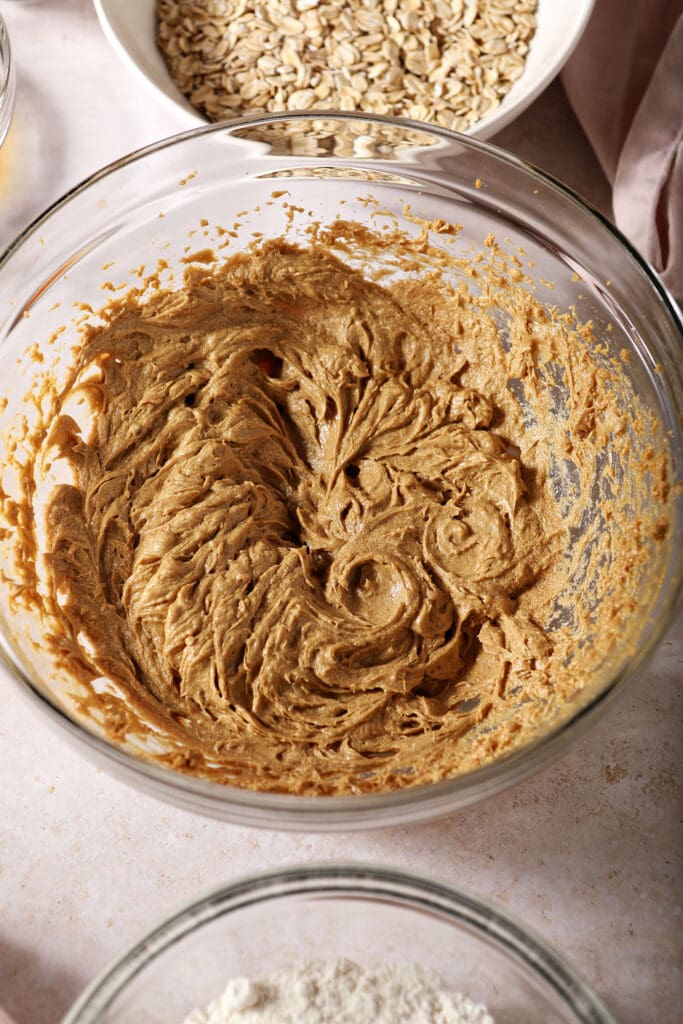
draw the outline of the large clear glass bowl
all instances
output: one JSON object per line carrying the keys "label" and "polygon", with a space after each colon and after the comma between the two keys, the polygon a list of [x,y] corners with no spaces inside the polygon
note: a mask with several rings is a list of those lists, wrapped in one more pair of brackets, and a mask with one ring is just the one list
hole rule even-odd
{"label": "large clear glass bowl", "polygon": [[[102,306],[104,295],[100,286],[107,277],[114,286],[135,281],[135,267],[154,267],[160,257],[180,266],[185,245],[196,250],[220,240],[211,236],[212,225],[243,224],[229,252],[252,239],[252,231],[276,234],[288,224],[279,204],[268,204],[273,191],[287,192],[293,205],[304,211],[302,230],[313,218],[328,222],[337,214],[369,223],[374,210],[388,210],[407,230],[418,230],[405,214],[406,202],[419,214],[461,224],[459,246],[479,248],[490,231],[509,247],[522,249],[538,281],[553,282],[547,296],[562,309],[574,308],[581,321],[591,320],[596,335],[630,375],[635,392],[661,423],[660,444],[669,444],[675,478],[683,477],[683,335],[680,314],[656,275],[612,226],[565,186],[494,147],[416,122],[331,113],[251,117],[165,139],[103,169],[75,188],[21,234],[0,259],[0,347],[7,404],[0,421],[8,434],[0,436],[0,468],[8,442],[11,417],[25,412],[22,400],[32,373],[44,373],[55,353],[46,340],[64,324],[74,302]],[[97,730],[96,723],[82,719],[40,648],[40,626],[15,611],[10,615],[5,581],[0,573],[0,650],[12,673],[38,708],[86,751],[139,787],[195,811],[243,824],[299,830],[376,827],[441,815],[499,791],[568,749],[657,647],[682,598],[683,498],[672,500],[673,519],[667,540],[653,553],[646,586],[622,640],[594,680],[559,710],[543,734],[516,751],[475,771],[427,786],[349,797],[307,797],[253,792],[202,780],[161,767],[109,742]],[[67,357],[76,327],[58,336]]]}
{"label": "large clear glass bowl", "polygon": [[161,924],[94,980],[65,1018],[62,1024],[180,1024],[194,1008],[203,1008],[219,996],[230,978],[244,976],[255,979],[304,961],[346,958],[361,964],[412,963],[437,972],[449,988],[486,1005],[497,1024],[614,1024],[613,1019],[570,966],[535,934],[478,898],[435,882],[389,868],[332,864],[294,867],[243,879],[209,894]]}

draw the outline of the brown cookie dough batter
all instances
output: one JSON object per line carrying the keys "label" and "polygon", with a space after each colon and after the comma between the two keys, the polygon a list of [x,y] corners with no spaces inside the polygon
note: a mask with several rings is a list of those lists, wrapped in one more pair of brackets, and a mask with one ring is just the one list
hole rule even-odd
{"label": "brown cookie dough batter", "polygon": [[[174,740],[173,766],[241,786],[299,793],[375,790],[428,781],[471,768],[517,740],[552,699],[561,699],[582,683],[566,669],[571,632],[548,626],[568,585],[567,554],[572,521],[549,477],[551,448],[557,443],[550,411],[537,429],[507,382],[536,348],[573,367],[577,423],[572,443],[579,464],[601,446],[580,417],[615,416],[601,396],[600,372],[531,298],[509,309],[505,345],[499,322],[465,288],[448,289],[436,275],[388,287],[372,282],[319,245],[303,250],[276,240],[191,277],[185,288],[116,303],[106,324],[86,331],[69,384],[62,392],[36,464],[66,459],[75,477],[55,488],[45,508],[47,603],[59,626],[60,650],[74,676],[111,679],[125,700],[111,717],[122,736],[138,714]],[[93,413],[90,433],[65,408],[76,396]]]}

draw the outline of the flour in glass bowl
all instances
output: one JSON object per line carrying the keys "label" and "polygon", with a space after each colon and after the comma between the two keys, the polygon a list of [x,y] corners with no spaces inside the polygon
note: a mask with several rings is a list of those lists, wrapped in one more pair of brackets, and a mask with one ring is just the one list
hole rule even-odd
{"label": "flour in glass bowl", "polygon": [[204,1009],[196,1009],[185,1019],[184,1024],[495,1024],[484,1006],[478,1005],[462,994],[447,989],[439,976],[416,965],[388,964],[363,967],[345,958],[331,961],[312,961],[279,970],[262,979],[253,981],[243,977],[231,979],[222,995]]}

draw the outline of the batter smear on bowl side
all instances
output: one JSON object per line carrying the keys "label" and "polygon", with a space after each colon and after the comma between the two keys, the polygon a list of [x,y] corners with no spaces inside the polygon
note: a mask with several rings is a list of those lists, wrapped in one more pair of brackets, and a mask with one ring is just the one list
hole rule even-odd
{"label": "batter smear on bowl side", "polygon": [[[222,262],[189,268],[183,287],[121,297],[100,313],[104,322],[84,328],[68,381],[51,394],[45,430],[34,432],[31,479],[45,478],[59,462],[72,476],[51,488],[43,507],[15,517],[15,538],[42,551],[23,581],[22,600],[36,604],[56,660],[80,686],[80,713],[96,710],[105,733],[121,743],[137,729],[155,735],[151,755],[177,769],[242,787],[303,794],[358,793],[432,782],[473,768],[523,743],[582,688],[619,637],[650,549],[666,535],[667,460],[649,450],[638,464],[657,507],[633,525],[635,436],[650,429],[620,370],[595,358],[590,330],[543,306],[516,273],[479,275],[478,287],[449,283],[437,269],[383,285],[353,266],[320,237],[305,248],[270,239]],[[26,485],[26,506],[38,504]]]}

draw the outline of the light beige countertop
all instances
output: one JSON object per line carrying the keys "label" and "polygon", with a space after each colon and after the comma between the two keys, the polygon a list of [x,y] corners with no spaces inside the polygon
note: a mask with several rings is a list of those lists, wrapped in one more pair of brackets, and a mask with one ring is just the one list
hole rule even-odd
{"label": "light beige countertop", "polygon": [[[592,985],[621,1024],[675,1024],[683,1018],[681,883],[683,879],[680,762],[683,709],[683,640],[680,625],[671,631],[655,659],[572,753],[536,777],[480,805],[431,824],[355,834],[311,835],[247,830],[196,817],[137,793],[91,764],[45,721],[3,672],[0,679],[0,1002],[19,1024],[55,1024],[98,970],[163,916],[210,888],[256,869],[310,860],[360,859],[414,869],[469,888],[515,914],[561,950]],[[107,44],[88,0],[19,4],[0,0],[0,9],[9,26],[18,73],[18,110],[6,145],[0,152],[0,246],[4,246],[36,213],[100,165],[187,126],[140,89]],[[558,86],[555,82],[528,111],[494,140],[562,179],[608,214],[610,190]]]}

